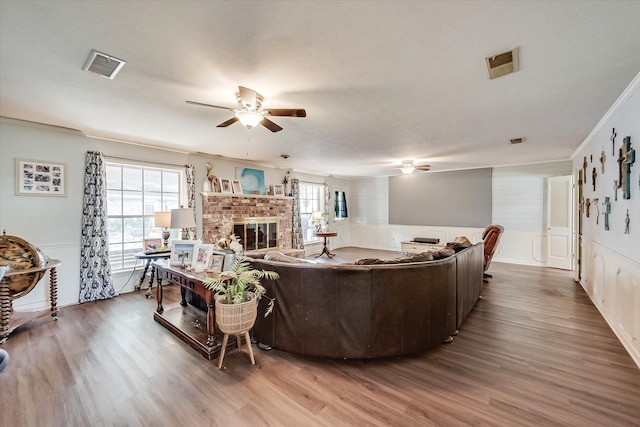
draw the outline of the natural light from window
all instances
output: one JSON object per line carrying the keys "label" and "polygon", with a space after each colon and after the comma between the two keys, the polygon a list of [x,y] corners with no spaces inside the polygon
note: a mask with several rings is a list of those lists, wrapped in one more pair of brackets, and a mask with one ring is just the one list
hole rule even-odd
{"label": "natural light from window", "polygon": [[303,239],[305,243],[308,243],[320,240],[314,236],[314,224],[311,223],[311,217],[313,212],[320,211],[325,211],[324,202],[324,184],[304,183],[301,182],[299,195],[301,220],[302,224]]}

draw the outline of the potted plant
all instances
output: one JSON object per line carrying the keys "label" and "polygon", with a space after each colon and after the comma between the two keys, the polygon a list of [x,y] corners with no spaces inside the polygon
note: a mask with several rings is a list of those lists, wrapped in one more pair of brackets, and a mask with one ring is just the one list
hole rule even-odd
{"label": "potted plant", "polygon": [[[257,314],[257,301],[267,292],[260,282],[261,277],[272,281],[279,278],[278,272],[253,269],[250,261],[243,257],[237,257],[234,261],[230,270],[222,272],[217,277],[205,279],[202,284],[214,292],[216,320],[220,330],[225,334],[223,340],[221,352],[219,359],[218,368],[221,368],[229,335],[236,335],[238,342],[238,348],[240,348],[240,336],[244,335],[252,364],[255,364],[248,331],[253,327]],[[273,311],[274,299],[270,299],[265,313],[265,317]]]}

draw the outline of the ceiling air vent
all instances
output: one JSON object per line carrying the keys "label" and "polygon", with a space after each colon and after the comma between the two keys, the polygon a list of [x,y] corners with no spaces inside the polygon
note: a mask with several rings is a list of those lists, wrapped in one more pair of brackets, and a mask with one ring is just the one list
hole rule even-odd
{"label": "ceiling air vent", "polygon": [[514,139],[510,139],[510,143],[513,144],[518,144],[523,143],[524,139],[522,138],[512,138]]}
{"label": "ceiling air vent", "polygon": [[485,59],[487,67],[489,79],[494,79],[515,72],[519,70],[517,48],[510,51],[498,54],[490,57],[486,57]]}
{"label": "ceiling air vent", "polygon": [[92,72],[109,79],[113,79],[122,68],[126,62],[106,54],[93,50],[92,50],[83,68],[83,70]]}

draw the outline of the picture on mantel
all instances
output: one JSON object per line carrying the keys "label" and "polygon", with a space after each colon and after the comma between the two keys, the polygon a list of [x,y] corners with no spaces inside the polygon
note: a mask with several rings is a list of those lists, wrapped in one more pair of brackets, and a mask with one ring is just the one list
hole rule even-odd
{"label": "picture on mantel", "polygon": [[244,194],[259,194],[263,195],[266,194],[266,189],[264,175],[264,171],[250,168],[244,168],[236,167],[236,177],[240,182]]}

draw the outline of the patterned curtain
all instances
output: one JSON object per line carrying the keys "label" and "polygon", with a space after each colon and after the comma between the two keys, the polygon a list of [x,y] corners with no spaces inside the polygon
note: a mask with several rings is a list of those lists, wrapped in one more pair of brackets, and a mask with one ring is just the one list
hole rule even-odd
{"label": "patterned curtain", "polygon": [[299,179],[291,179],[291,192],[293,196],[293,212],[292,225],[293,223],[292,232],[292,245],[293,249],[304,249],[304,244],[302,228],[302,224],[300,210],[300,198],[299,200],[300,186]]}
{"label": "patterned curtain", "polygon": [[[195,211],[196,203],[195,196],[196,198],[195,181],[195,169],[193,165],[184,165],[185,171],[186,180],[187,188],[187,196],[188,202],[187,207],[194,209],[194,221],[196,218]],[[196,238],[196,227],[184,229],[188,232],[184,236],[185,239],[190,239],[191,234]]]}
{"label": "patterned curtain", "polygon": [[106,198],[106,172],[102,153],[90,151],[86,155],[85,184],[83,202],[82,231],[81,238],[80,283],[79,302],[84,302],[114,297],[115,293],[112,283],[108,244]]}

